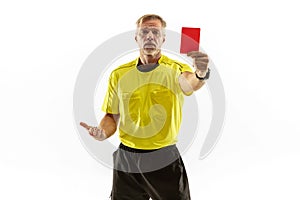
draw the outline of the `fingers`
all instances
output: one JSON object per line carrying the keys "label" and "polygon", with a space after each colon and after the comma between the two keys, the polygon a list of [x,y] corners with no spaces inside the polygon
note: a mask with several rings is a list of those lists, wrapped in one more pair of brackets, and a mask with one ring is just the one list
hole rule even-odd
{"label": "fingers", "polygon": [[89,132],[90,135],[95,137],[99,137],[97,136],[101,135],[100,129],[99,129],[96,127],[90,127]]}
{"label": "fingers", "polygon": [[92,127],[83,122],[80,122],[80,125],[88,130]]}
{"label": "fingers", "polygon": [[90,135],[92,136],[97,140],[101,141],[107,138],[107,137],[103,129],[99,129],[98,127],[91,127],[89,130]]}
{"label": "fingers", "polygon": [[208,60],[208,58],[207,54],[203,53],[199,51],[190,51],[192,52],[188,52],[187,55],[188,56],[193,58],[200,57],[206,57]]}
{"label": "fingers", "polygon": [[196,57],[193,59],[197,62],[203,62],[208,63],[209,61],[208,57]]}
{"label": "fingers", "polygon": [[87,131],[88,129],[89,134],[92,136],[96,136],[98,134],[98,130],[100,130],[96,127],[94,127],[90,126],[83,122],[80,122],[80,125],[86,129]]}
{"label": "fingers", "polygon": [[207,55],[208,54],[203,53],[199,51],[190,51],[192,52],[188,52],[187,55],[188,56],[192,57],[194,61],[194,66],[196,69],[201,71],[201,73],[206,73],[207,71],[209,59]]}
{"label": "fingers", "polygon": [[94,127],[90,126],[83,122],[80,122],[80,125],[83,127],[87,130],[88,130],[89,134],[95,138],[96,139],[101,141],[107,138],[105,133],[103,129],[101,127],[101,129],[97,127]]}
{"label": "fingers", "polygon": [[194,60],[194,65],[196,68],[197,69],[203,72],[206,72],[208,69],[207,64],[208,66],[208,61],[196,60]]}

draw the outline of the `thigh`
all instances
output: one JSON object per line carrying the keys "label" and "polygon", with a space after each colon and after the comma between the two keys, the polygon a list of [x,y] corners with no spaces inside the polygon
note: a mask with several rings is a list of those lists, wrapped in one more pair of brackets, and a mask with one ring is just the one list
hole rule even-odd
{"label": "thigh", "polygon": [[190,195],[188,179],[184,165],[181,157],[169,165],[159,170],[142,174],[143,180],[144,185],[145,183],[145,189],[150,196],[154,200],[190,200]]}
{"label": "thigh", "polygon": [[119,171],[114,169],[113,174],[113,186],[111,195],[111,199],[114,200],[149,200],[149,196],[145,191],[139,182],[140,182],[140,175],[135,173],[130,173]]}

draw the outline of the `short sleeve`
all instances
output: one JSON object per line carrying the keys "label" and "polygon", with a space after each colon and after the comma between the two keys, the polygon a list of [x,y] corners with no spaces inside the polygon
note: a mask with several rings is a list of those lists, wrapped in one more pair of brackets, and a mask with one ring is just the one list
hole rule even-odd
{"label": "short sleeve", "polygon": [[190,66],[186,64],[180,63],[180,68],[179,68],[182,74],[182,72],[192,72],[193,74],[193,71]]}
{"label": "short sleeve", "polygon": [[115,114],[119,114],[119,101],[117,89],[118,81],[117,75],[115,71],[113,71],[110,76],[107,90],[102,107],[102,111],[106,113]]}

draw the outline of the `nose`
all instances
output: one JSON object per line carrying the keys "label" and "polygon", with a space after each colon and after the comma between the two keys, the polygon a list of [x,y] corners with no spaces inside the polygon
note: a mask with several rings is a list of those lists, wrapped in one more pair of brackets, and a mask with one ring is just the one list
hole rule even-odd
{"label": "nose", "polygon": [[153,36],[154,36],[152,32],[153,31],[149,31],[148,35],[147,33],[146,39],[150,41],[153,40]]}

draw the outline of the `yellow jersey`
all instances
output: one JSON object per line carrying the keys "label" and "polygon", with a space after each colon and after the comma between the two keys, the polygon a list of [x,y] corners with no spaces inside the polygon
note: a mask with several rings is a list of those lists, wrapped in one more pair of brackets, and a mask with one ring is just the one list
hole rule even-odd
{"label": "yellow jersey", "polygon": [[171,59],[166,56],[162,55],[156,65],[144,69],[138,65],[139,58],[120,66],[112,71],[109,80],[108,88],[102,108],[103,112],[114,114],[120,114],[119,137],[123,144],[130,147],[140,149],[157,149],[177,143],[177,138],[182,118],[182,108],[184,100],[184,94],[180,87],[178,79],[180,74],[185,71],[192,72],[191,68],[186,64]]}

